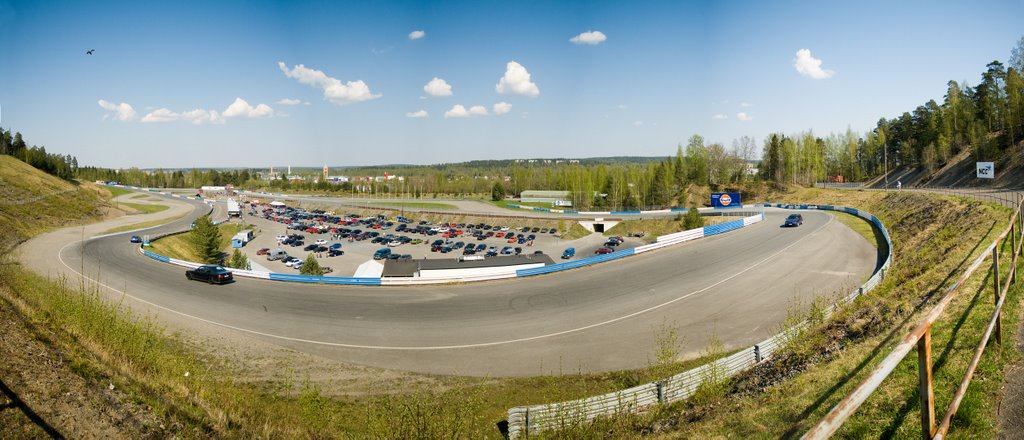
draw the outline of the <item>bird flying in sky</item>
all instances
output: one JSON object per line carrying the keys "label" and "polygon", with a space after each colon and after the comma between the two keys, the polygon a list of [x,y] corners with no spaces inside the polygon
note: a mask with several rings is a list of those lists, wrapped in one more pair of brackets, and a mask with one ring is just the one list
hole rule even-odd
{"label": "bird flying in sky", "polygon": [[95,50],[96,49],[91,49],[86,52],[89,55],[93,55],[93,54]]}

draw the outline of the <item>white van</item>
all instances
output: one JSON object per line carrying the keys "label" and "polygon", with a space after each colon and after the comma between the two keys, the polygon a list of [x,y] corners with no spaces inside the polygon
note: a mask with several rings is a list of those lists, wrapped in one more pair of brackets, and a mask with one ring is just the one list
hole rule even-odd
{"label": "white van", "polygon": [[283,259],[288,257],[288,255],[283,249],[277,248],[268,252],[266,257],[268,261],[273,261]]}

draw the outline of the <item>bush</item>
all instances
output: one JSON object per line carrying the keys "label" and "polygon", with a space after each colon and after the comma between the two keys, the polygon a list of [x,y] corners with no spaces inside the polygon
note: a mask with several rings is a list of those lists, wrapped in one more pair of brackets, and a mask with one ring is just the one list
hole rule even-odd
{"label": "bush", "polygon": [[492,188],[492,201],[498,201],[503,200],[506,194],[505,190],[501,182],[496,182]]}
{"label": "bush", "polygon": [[683,219],[683,230],[689,230],[699,228],[704,226],[704,220],[697,209],[696,205],[691,205],[691,206],[685,215]]}

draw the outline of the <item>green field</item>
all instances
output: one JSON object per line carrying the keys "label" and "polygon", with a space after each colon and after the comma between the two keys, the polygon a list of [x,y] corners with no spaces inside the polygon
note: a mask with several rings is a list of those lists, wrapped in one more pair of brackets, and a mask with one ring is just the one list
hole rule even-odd
{"label": "green field", "polygon": [[401,208],[433,210],[454,210],[458,208],[455,205],[432,202],[386,202],[382,201],[378,202],[359,202],[362,204],[400,209]]}
{"label": "green field", "polygon": [[97,235],[101,235],[133,230],[147,228],[173,222],[185,217],[189,214],[184,214],[176,217],[161,219],[127,225],[113,228],[104,231]]}
{"label": "green field", "polygon": [[571,207],[565,208],[553,207],[551,203],[537,202],[520,202],[512,200],[507,200],[493,201],[489,200],[489,202],[499,207],[508,209],[513,210],[518,210],[521,208],[515,208],[508,205],[514,205],[536,207],[554,209],[572,209]]}
{"label": "green field", "polygon": [[141,204],[131,203],[127,203],[123,202],[118,204],[121,206],[126,206],[142,214],[148,214],[161,212],[165,210],[169,209],[169,207],[165,205]]}
{"label": "green field", "polygon": [[105,189],[110,192],[111,196],[110,198],[115,198],[127,194],[134,192],[125,188],[110,186],[104,186]]}

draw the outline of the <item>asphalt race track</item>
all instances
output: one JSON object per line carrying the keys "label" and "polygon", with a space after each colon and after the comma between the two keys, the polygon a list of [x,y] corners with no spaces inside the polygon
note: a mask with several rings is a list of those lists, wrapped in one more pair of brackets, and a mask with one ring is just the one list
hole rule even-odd
{"label": "asphalt race track", "polygon": [[[697,356],[712,336],[732,349],[750,345],[778,331],[791,303],[823,295],[847,293],[867,279],[877,262],[874,246],[835,219],[831,212],[803,211],[804,225],[796,228],[781,228],[788,211],[767,209],[765,221],[737,231],[586,268],[535,277],[468,284],[395,287],[328,286],[287,283],[241,278],[229,285],[213,286],[185,280],[184,269],[143,257],[128,240],[129,233],[79,241],[77,235],[63,243],[43,240],[31,252],[49,254],[32,256],[37,271],[52,274],[60,272],[77,277],[79,271],[133,300],[132,308],[147,308],[161,317],[173,316],[176,322],[202,322],[320,356],[365,365],[428,373],[505,376],[604,371],[644,367],[653,361],[660,327],[674,326],[684,341],[683,353]],[[150,235],[183,228],[210,208],[196,204],[191,215],[168,225],[145,232]]]}

